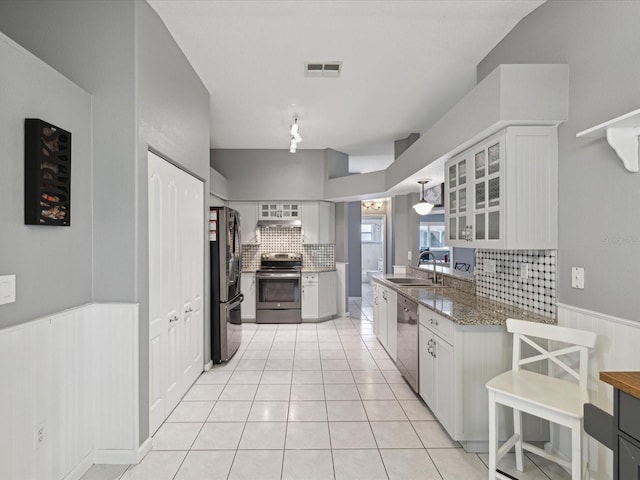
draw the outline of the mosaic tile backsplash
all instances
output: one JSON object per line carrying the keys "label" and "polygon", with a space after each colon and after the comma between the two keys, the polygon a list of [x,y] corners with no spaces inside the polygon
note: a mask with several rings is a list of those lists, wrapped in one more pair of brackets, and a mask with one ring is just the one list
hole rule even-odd
{"label": "mosaic tile backsplash", "polygon": [[[498,250],[476,249],[476,295],[493,299],[551,318],[556,318],[556,280],[557,250]],[[495,261],[495,273],[487,273],[487,261],[491,262]],[[522,266],[526,262],[528,271],[526,279],[521,276]]]}
{"label": "mosaic tile backsplash", "polygon": [[242,271],[254,271],[260,268],[260,257],[262,253],[282,252],[303,253],[303,269],[309,271],[335,270],[335,246],[331,244],[303,244],[301,228],[260,228],[260,244],[243,244]]}

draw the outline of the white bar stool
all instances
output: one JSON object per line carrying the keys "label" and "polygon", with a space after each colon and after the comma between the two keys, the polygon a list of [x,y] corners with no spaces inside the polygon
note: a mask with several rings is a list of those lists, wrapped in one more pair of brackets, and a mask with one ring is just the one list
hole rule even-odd
{"label": "white bar stool", "polygon": [[[589,402],[587,387],[588,363],[588,349],[595,347],[596,333],[539,323],[512,319],[507,319],[507,330],[513,334],[513,357],[512,370],[495,377],[486,384],[489,396],[489,480],[501,479],[510,480],[495,469],[499,460],[515,445],[516,467],[519,471],[523,471],[523,450],[530,451],[542,457],[571,469],[572,480],[581,480],[583,465],[581,451],[583,405]],[[571,431],[571,443],[572,457],[570,462],[531,444],[523,441],[522,424],[522,412],[568,427]],[[498,404],[513,408],[514,434],[498,448],[498,421],[495,408]],[[531,364],[536,362],[552,362],[578,381],[577,383],[543,374],[521,369],[523,365]],[[579,351],[579,365],[577,370],[559,358]],[[538,354],[522,358],[521,342],[531,346]],[[543,347],[528,337],[533,337],[547,340]],[[565,344],[552,351],[548,343],[558,342]]]}

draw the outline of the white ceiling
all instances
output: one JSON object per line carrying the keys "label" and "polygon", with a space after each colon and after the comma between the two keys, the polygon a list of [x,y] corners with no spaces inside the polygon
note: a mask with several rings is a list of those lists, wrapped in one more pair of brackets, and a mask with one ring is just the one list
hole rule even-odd
{"label": "white ceiling", "polygon": [[[392,142],[415,132],[423,132],[475,85],[476,65],[520,20],[544,1],[536,0],[354,1],[277,1],[147,0],[163,20],[211,94],[211,148],[288,149],[290,139],[288,131],[294,114],[298,115],[302,142],[298,149],[333,148],[362,158],[361,172],[392,160]],[[304,76],[304,61],[343,61],[341,78],[309,78]]]}

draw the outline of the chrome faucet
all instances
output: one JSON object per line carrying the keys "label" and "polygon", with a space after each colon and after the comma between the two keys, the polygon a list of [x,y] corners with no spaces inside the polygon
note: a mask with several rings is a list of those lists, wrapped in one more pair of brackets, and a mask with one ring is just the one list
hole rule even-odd
{"label": "chrome faucet", "polygon": [[418,260],[418,268],[420,265],[421,259],[422,261],[425,256],[431,255],[433,262],[433,283],[437,285],[438,283],[437,278],[436,257],[434,253],[430,251],[426,250],[421,253],[420,254]]}

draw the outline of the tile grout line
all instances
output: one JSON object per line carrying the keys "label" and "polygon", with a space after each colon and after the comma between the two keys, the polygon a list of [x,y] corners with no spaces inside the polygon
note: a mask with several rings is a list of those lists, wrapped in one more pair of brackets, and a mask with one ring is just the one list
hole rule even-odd
{"label": "tile grout line", "polygon": [[[242,431],[238,440],[231,463],[229,467],[229,471],[227,473],[227,480],[229,480],[237,455],[239,448],[240,443],[242,439],[251,410],[253,406],[253,400],[243,426]],[[242,357],[244,357],[244,353],[246,353],[248,346],[256,335],[258,328],[256,328],[253,333],[253,334],[243,350]],[[238,359],[238,365],[236,365],[231,374],[229,378],[229,382],[233,374],[237,371],[237,367],[240,363]],[[257,386],[254,395],[254,399],[257,394]],[[236,356],[239,352],[236,352]]]}

